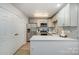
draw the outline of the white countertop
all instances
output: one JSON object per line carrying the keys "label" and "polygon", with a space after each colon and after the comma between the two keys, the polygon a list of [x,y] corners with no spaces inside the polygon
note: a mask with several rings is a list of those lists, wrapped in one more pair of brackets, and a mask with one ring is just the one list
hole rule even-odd
{"label": "white countertop", "polygon": [[33,37],[29,40],[75,40],[77,39],[65,38],[59,37],[58,35],[50,36],[43,36],[39,35],[36,35],[32,36]]}

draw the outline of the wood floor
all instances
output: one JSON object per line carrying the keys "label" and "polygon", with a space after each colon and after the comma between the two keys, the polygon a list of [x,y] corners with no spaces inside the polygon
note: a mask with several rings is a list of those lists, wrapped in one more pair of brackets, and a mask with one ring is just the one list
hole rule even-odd
{"label": "wood floor", "polygon": [[15,54],[16,55],[30,55],[30,42],[28,42],[22,46]]}

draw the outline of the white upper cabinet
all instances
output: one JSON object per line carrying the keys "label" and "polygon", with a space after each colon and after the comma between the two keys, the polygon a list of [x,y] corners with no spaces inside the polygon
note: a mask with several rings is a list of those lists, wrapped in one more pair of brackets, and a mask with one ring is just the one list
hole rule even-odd
{"label": "white upper cabinet", "polygon": [[71,26],[77,26],[77,4],[73,3],[74,4],[70,4],[70,16],[71,22]]}
{"label": "white upper cabinet", "polygon": [[59,11],[56,16],[55,16],[58,21],[58,26],[77,26],[77,5],[75,4],[67,4],[64,8]]}
{"label": "white upper cabinet", "polygon": [[64,9],[65,13],[65,17],[64,22],[64,26],[70,26],[70,12],[69,8],[70,10],[69,5],[68,3],[64,8],[66,9]]}
{"label": "white upper cabinet", "polygon": [[64,18],[65,20],[64,13],[64,7],[57,15],[58,24],[59,26],[63,26],[64,24]]}

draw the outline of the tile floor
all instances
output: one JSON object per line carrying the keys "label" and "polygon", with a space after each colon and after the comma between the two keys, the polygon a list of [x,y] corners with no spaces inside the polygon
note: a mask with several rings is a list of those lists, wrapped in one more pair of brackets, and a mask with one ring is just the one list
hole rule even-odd
{"label": "tile floor", "polygon": [[15,54],[16,55],[30,55],[30,42],[28,42],[22,46]]}

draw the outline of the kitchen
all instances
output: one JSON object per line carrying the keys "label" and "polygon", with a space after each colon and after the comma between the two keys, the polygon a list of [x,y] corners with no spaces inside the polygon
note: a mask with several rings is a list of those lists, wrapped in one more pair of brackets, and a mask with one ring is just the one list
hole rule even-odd
{"label": "kitchen", "polygon": [[[75,30],[74,28],[77,28],[78,25],[78,16],[77,15],[78,13],[77,13],[78,12],[76,7],[74,3],[74,7],[75,9],[74,10],[73,9],[71,9],[72,8],[73,4],[71,5],[71,8],[70,7],[69,4],[63,8],[62,10],[60,10],[60,12],[58,13],[54,17],[48,19],[48,18],[44,19],[41,18],[40,20],[39,18],[35,18],[35,19],[31,18],[29,19],[29,23],[27,24],[27,28],[38,28],[36,30],[37,33],[39,31],[39,28],[43,27],[43,25],[41,25],[43,23],[43,24],[47,24],[45,26],[49,28],[49,32],[52,33],[50,31],[55,32],[57,29],[56,28],[61,28],[59,29],[60,30],[62,31],[62,30],[66,30],[67,31],[67,35],[71,31],[72,32],[72,30],[70,28],[72,28],[73,30]],[[76,11],[72,13],[72,10],[74,11]],[[57,24],[56,23],[54,24],[55,21],[57,22]],[[71,12],[69,12],[70,10],[69,9],[71,9]],[[55,29],[55,31],[53,29]],[[75,15],[74,15],[75,14]],[[77,29],[76,29],[77,30]],[[75,37],[74,37],[75,38]],[[78,38],[78,37],[77,38]]]}
{"label": "kitchen", "polygon": [[[54,16],[47,19],[48,18],[44,19],[40,19],[36,18],[38,19],[33,19],[31,18],[29,22],[30,24],[33,23],[31,24],[36,24],[36,33],[38,34],[33,35],[30,39],[30,53],[36,55],[51,55],[49,54],[53,55],[51,54],[56,55],[54,54],[58,55],[67,54],[67,55],[72,54],[70,55],[75,54],[79,54],[79,48],[78,44],[79,46],[78,35],[78,5],[76,4],[66,4],[60,11],[55,14],[57,15],[54,15]],[[32,26],[31,29],[32,31]]]}
{"label": "kitchen", "polygon": [[[0,54],[13,54],[20,49],[23,44],[28,45],[30,48],[27,47],[28,51],[30,51],[30,55],[79,55],[79,20],[78,22],[79,18],[79,4],[77,3],[21,3],[7,4],[3,3],[5,4],[0,4],[0,12],[1,10],[0,15],[1,15],[0,18],[2,23],[0,23],[1,24],[0,27],[2,35],[1,33],[0,36],[1,36],[0,38],[4,40],[1,40],[0,43],[1,41],[0,46],[3,46],[1,47],[0,48]],[[7,48],[8,46],[7,50],[5,46],[8,42]],[[6,29],[6,31],[5,30],[2,29]],[[7,40],[5,39],[7,38]],[[27,52],[26,50],[25,52]],[[6,20],[8,21],[5,21]],[[11,29],[8,29],[9,28]],[[3,33],[4,32],[4,35]],[[6,38],[5,37],[6,35]],[[3,44],[4,43],[6,44]],[[6,34],[5,33],[6,32]]]}

